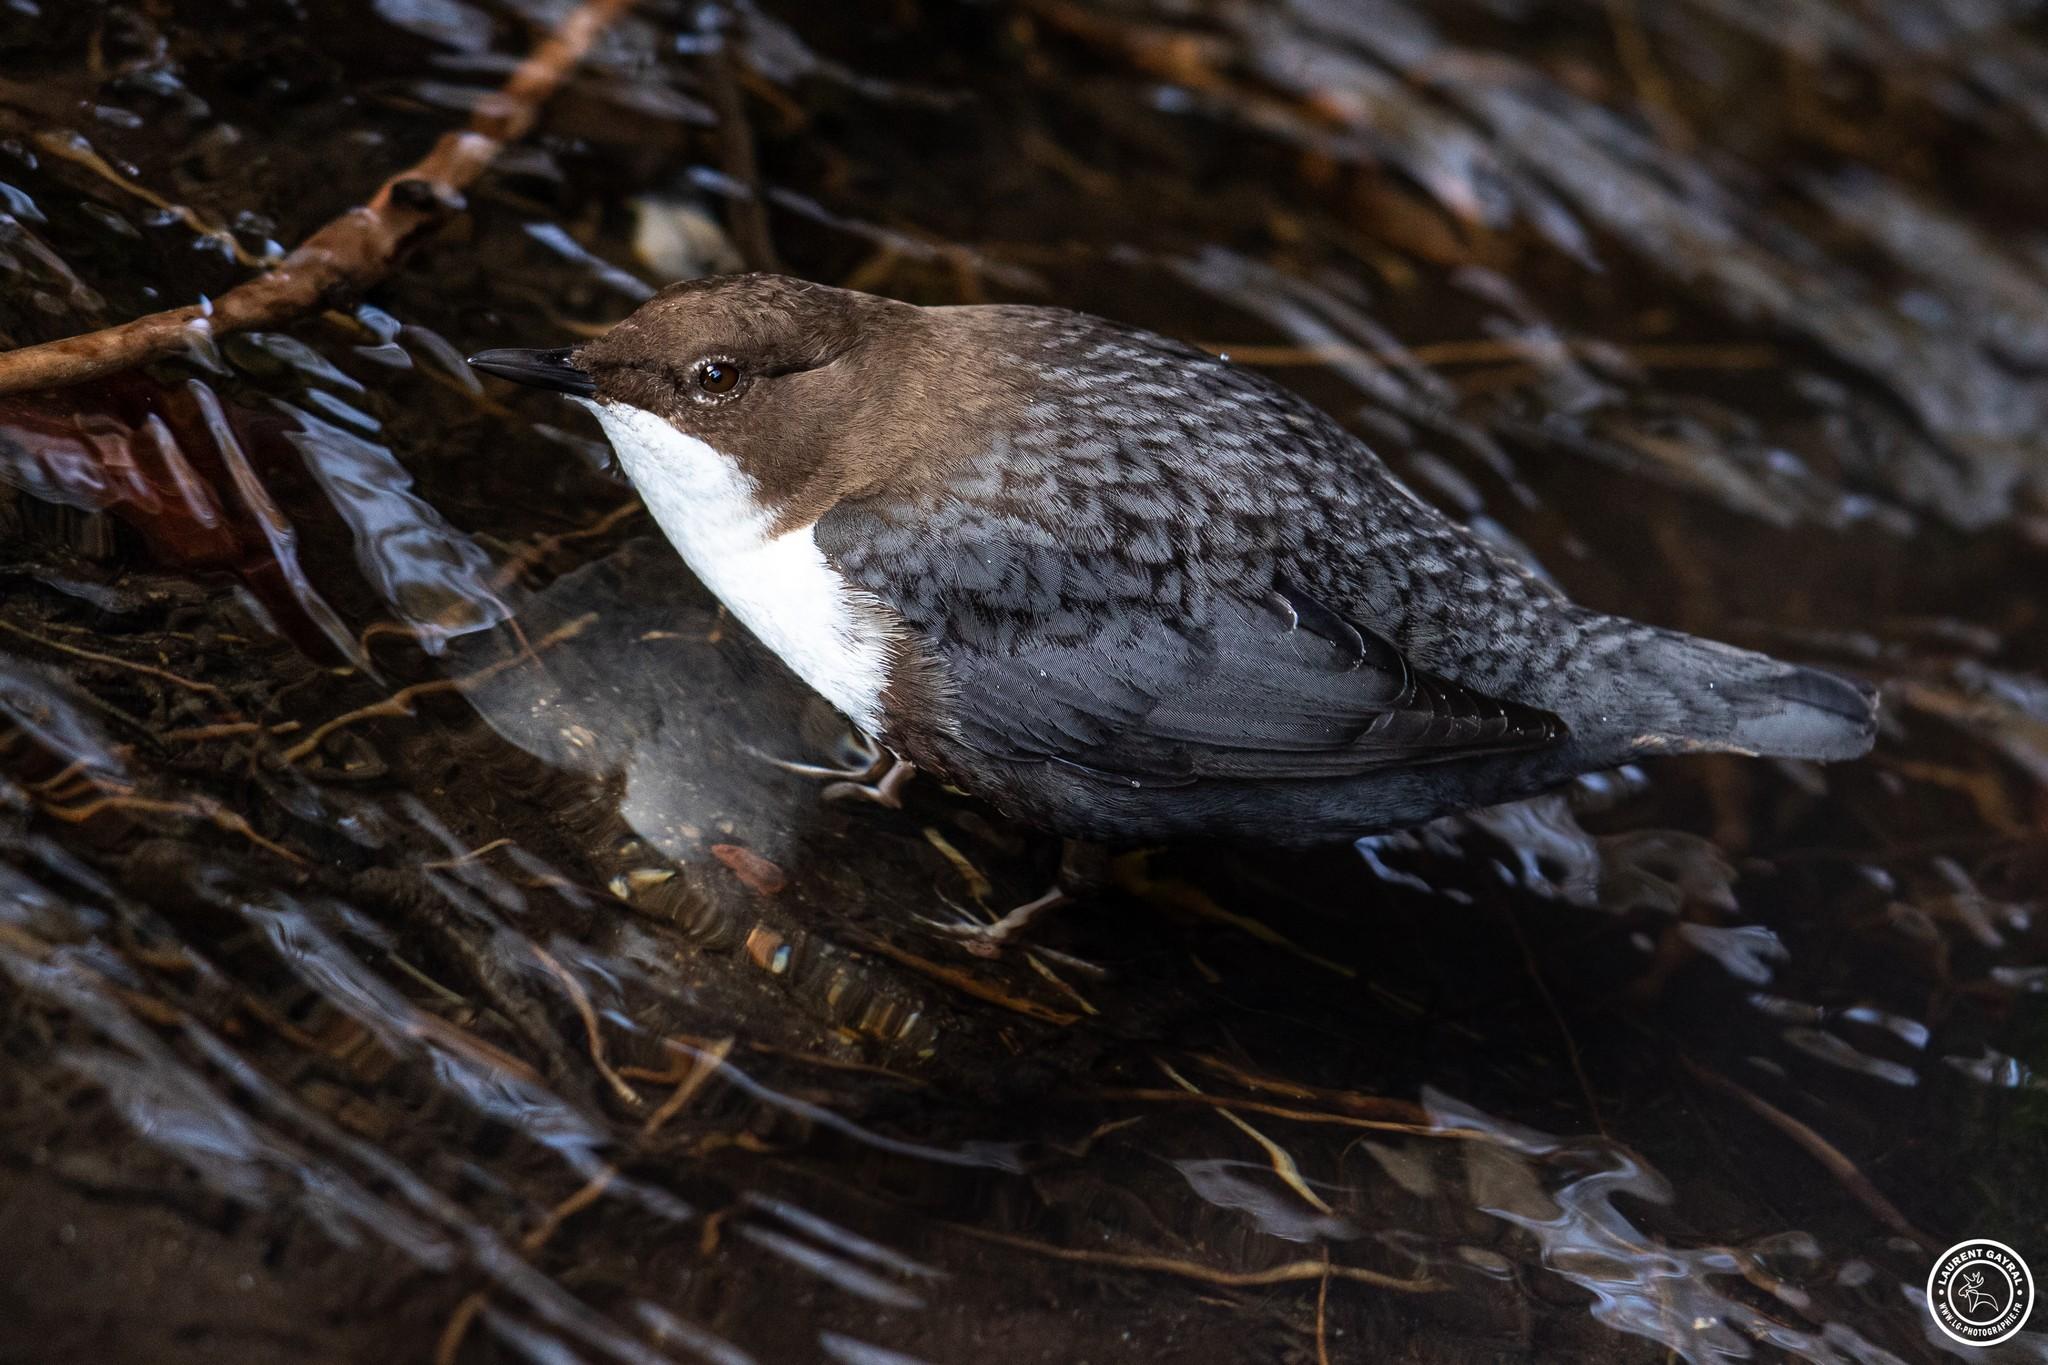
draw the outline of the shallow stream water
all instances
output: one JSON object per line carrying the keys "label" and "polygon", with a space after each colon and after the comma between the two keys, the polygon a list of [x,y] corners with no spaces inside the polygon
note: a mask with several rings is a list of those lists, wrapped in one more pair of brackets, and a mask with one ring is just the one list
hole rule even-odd
{"label": "shallow stream water", "polygon": [[[438,231],[365,298],[94,385],[0,399],[0,1361],[956,1362],[2048,1361],[2048,1320],[1992,1352],[1951,1344],[1923,1311],[1933,1255],[1969,1235],[2003,1240],[2048,1274],[2048,289],[2048,20],[2021,0],[1460,0],[1066,0],[720,5],[641,0]],[[1309,856],[1211,847],[1133,852],[1104,893],[994,961],[967,953],[929,922],[988,917],[1044,888],[1058,847],[947,791],[914,787],[903,811],[832,804],[771,761],[842,758],[844,727],[718,612],[615,478],[588,417],[555,398],[478,383],[464,353],[590,336],[670,279],[744,265],[936,303],[1004,299],[1081,307],[1209,345],[1296,387],[1354,426],[1414,486],[1591,604],[1871,678],[1886,699],[1878,751],[1849,766],[1672,759],[1529,804]],[[487,101],[568,0],[0,1],[0,344],[40,342],[221,294],[363,198]]]}

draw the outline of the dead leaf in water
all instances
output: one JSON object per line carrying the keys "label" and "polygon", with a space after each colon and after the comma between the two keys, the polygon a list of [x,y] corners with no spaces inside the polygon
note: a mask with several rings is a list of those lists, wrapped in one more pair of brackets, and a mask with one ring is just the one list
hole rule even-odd
{"label": "dead leaf in water", "polygon": [[781,868],[755,852],[739,845],[721,843],[711,846],[711,853],[722,863],[744,884],[757,893],[766,896],[776,895],[787,887],[787,877]]}

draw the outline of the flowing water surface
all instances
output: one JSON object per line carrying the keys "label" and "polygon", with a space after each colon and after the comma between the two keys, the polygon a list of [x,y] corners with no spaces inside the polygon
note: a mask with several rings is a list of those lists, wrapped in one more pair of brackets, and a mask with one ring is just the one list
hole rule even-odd
{"label": "flowing water surface", "polygon": [[[438,231],[367,297],[109,380],[0,404],[0,1361],[955,1362],[2048,1360],[2048,1322],[1988,1353],[1940,1337],[1921,1301],[1933,1255],[1966,1236],[1997,1237],[2048,1269],[2048,216],[2048,20],[2023,0],[1411,0],[885,0],[843,4],[642,0]],[[773,760],[843,761],[843,726],[717,611],[609,472],[595,425],[566,402],[476,381],[465,352],[591,336],[670,279],[747,265],[928,301],[1075,305],[1210,345],[1301,389],[1352,425],[1413,485],[1592,604],[1872,678],[1886,697],[1878,751],[1851,766],[1677,759],[1524,805],[1309,856],[1207,846],[1131,853],[1105,893],[993,962],[964,952],[931,922],[987,917],[1043,889],[1059,850],[958,795],[914,785],[904,811],[832,804]],[[25,345],[214,296],[249,278],[480,110],[568,0],[7,0],[0,4],[0,343]]]}

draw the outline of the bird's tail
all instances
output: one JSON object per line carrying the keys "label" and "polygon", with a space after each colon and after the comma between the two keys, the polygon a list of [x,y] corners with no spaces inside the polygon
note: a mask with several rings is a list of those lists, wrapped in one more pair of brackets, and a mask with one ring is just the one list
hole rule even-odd
{"label": "bird's tail", "polygon": [[1634,745],[1641,752],[1717,751],[1824,761],[1855,759],[1870,751],[1877,731],[1878,693],[1870,684],[1701,638],[1628,623],[1627,666],[1616,671],[1609,708],[1636,730]]}

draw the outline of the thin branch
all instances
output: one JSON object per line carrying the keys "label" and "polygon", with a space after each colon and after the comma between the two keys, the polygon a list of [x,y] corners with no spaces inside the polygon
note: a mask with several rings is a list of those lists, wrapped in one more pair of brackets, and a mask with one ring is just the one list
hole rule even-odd
{"label": "thin branch", "polygon": [[[568,1218],[595,1203],[604,1193],[617,1175],[615,1167],[604,1166],[573,1194],[550,1210],[537,1225],[520,1240],[520,1249],[530,1259],[542,1250]],[[487,1291],[475,1291],[459,1302],[438,1338],[433,1358],[435,1365],[452,1365],[474,1320],[488,1304]]]}
{"label": "thin branch", "polygon": [[451,692],[464,692],[516,666],[536,658],[538,653],[575,636],[596,619],[596,613],[586,613],[533,643],[527,651],[506,657],[471,674],[458,678],[433,679],[404,688],[381,701],[357,709],[323,723],[300,742],[284,752],[283,759],[289,763],[296,763],[315,751],[333,733],[367,719],[411,716],[414,702],[422,696]]}
{"label": "thin branch", "polygon": [[970,1237],[1066,1261],[1167,1274],[1225,1287],[1250,1288],[1300,1282],[1339,1279],[1404,1293],[1432,1293],[1446,1288],[1442,1282],[1426,1277],[1404,1278],[1360,1267],[1319,1260],[1301,1260],[1259,1270],[1232,1271],[1169,1256],[1111,1252],[1060,1246],[955,1222],[945,1226]]}
{"label": "thin branch", "polygon": [[899,964],[975,998],[1038,1021],[1059,1026],[1072,1025],[1081,1016],[1011,994],[966,972],[926,959],[878,938],[864,937],[862,947],[885,956]]}
{"label": "thin branch", "polygon": [[643,1107],[644,1101],[615,1071],[606,1059],[603,1038],[593,1005],[585,988],[557,959],[536,944],[528,944],[529,950],[539,962],[565,989],[585,1029],[589,1054],[598,1072],[621,1101],[634,1108]]}
{"label": "thin branch", "polygon": [[[1256,1127],[1226,1107],[1218,1106],[1215,1112],[1247,1135],[1265,1152],[1276,1175],[1292,1190],[1321,1214],[1332,1215],[1333,1209],[1306,1184],[1292,1155]],[[1201,1090],[1162,1059],[1154,1060],[1174,1083],[1193,1095],[1205,1094]]]}
{"label": "thin branch", "polygon": [[1324,1245],[1322,1252],[1324,1271],[1319,1280],[1315,1320],[1315,1341],[1317,1356],[1317,1365],[1332,1365],[1328,1350],[1327,1315],[1327,1303],[1332,1263],[1328,1247]]}
{"label": "thin branch", "polygon": [[1243,1098],[1148,1088],[1103,1087],[1086,1091],[1089,1099],[1165,1104],[1194,1104],[1221,1110],[1250,1112],[1304,1123],[1347,1127],[1368,1131],[1392,1132],[1411,1136],[1485,1142],[1496,1141],[1491,1134],[1479,1129],[1367,1119],[1356,1116],[1282,1106]]}
{"label": "thin branch", "polygon": [[82,824],[109,810],[126,813],[175,815],[208,820],[222,830],[240,835],[255,845],[291,863],[304,866],[306,859],[258,833],[245,818],[208,797],[196,794],[184,800],[167,800],[139,797],[123,793],[100,796],[76,806],[41,804],[38,809],[43,814],[68,823]]}
{"label": "thin branch", "polygon": [[170,670],[67,644],[41,636],[0,618],[0,629],[49,649],[77,657],[157,678],[177,686],[214,699],[226,710],[233,714],[235,708],[225,693],[215,685],[186,678]]}
{"label": "thin branch", "polygon": [[668,1121],[683,1110],[703,1085],[724,1063],[736,1041],[734,1037],[728,1036],[695,1053],[690,1069],[683,1077],[672,1094],[643,1124],[640,1136],[643,1141],[653,1138]]}
{"label": "thin branch", "polygon": [[506,144],[525,135],[535,124],[540,109],[607,27],[627,9],[633,0],[585,0],[517,67],[503,87],[480,107],[466,130],[444,135],[419,162],[385,181],[370,200],[324,225],[268,272],[235,287],[214,301],[153,314],[95,332],[0,354],[0,394],[78,384],[210,345],[219,336],[289,323],[368,289],[386,276],[406,249],[463,207],[463,191],[476,181]]}
{"label": "thin branch", "polygon": [[1847,1155],[1810,1126],[1782,1110],[1730,1078],[1683,1057],[1679,1061],[1694,1078],[1725,1095],[1734,1098],[1776,1128],[1816,1160],[1878,1220],[1931,1253],[1940,1244],[1918,1229],[1876,1186]]}

